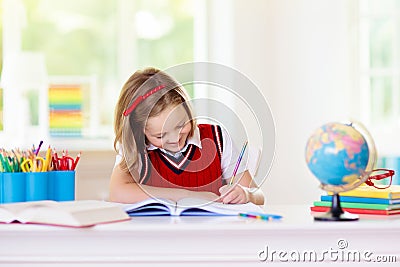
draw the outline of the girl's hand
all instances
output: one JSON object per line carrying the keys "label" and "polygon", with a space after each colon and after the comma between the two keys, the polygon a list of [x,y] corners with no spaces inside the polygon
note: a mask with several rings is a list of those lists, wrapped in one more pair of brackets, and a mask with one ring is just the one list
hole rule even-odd
{"label": "girl's hand", "polygon": [[235,184],[237,185],[225,185],[220,188],[219,191],[221,194],[220,198],[223,203],[226,204],[241,204],[248,203],[249,201],[249,192],[244,189],[239,185]]}

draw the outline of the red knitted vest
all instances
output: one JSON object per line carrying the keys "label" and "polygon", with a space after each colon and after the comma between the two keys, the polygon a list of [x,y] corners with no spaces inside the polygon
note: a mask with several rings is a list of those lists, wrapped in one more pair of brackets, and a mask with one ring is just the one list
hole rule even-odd
{"label": "red knitted vest", "polygon": [[200,124],[198,127],[200,131],[201,149],[191,143],[186,150],[178,160],[173,157],[160,151],[159,149],[148,151],[148,157],[142,159],[143,165],[141,176],[141,183],[152,186],[174,188],[182,188],[194,191],[208,191],[213,192],[219,195],[218,189],[222,186],[222,179],[221,160],[223,143],[221,129],[218,125]]}

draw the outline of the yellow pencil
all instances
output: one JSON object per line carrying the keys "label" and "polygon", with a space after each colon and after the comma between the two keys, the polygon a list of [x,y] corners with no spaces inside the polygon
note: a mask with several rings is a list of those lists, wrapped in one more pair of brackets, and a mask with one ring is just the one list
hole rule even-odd
{"label": "yellow pencil", "polygon": [[45,163],[44,161],[43,171],[48,171],[50,166],[51,156],[51,150],[50,146],[49,146],[46,152]]}

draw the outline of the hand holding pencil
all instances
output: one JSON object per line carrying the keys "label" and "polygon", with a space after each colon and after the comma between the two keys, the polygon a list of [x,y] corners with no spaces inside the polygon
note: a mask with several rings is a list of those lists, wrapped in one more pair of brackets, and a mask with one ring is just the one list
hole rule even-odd
{"label": "hand holding pencil", "polygon": [[236,185],[225,185],[220,188],[219,191],[221,194],[220,201],[225,204],[244,204],[249,202],[250,198],[249,193],[245,188],[238,184],[234,184]]}
{"label": "hand holding pencil", "polygon": [[223,203],[228,204],[228,203],[233,204],[245,203],[249,202],[249,192],[242,187],[241,185],[237,184],[233,184],[234,181],[244,154],[248,143],[248,141],[247,140],[244,144],[240,153],[237,161],[231,178],[228,185],[225,185],[220,188],[219,191],[221,194],[221,199]]}

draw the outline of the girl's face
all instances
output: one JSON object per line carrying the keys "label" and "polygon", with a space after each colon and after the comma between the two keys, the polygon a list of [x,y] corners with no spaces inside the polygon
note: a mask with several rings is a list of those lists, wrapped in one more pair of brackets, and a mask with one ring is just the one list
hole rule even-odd
{"label": "girl's face", "polygon": [[177,152],[185,146],[187,138],[191,130],[191,124],[187,113],[182,105],[178,105],[167,109],[163,111],[155,117],[149,117],[145,129],[145,135],[150,143],[155,146],[166,150],[172,152]]}

